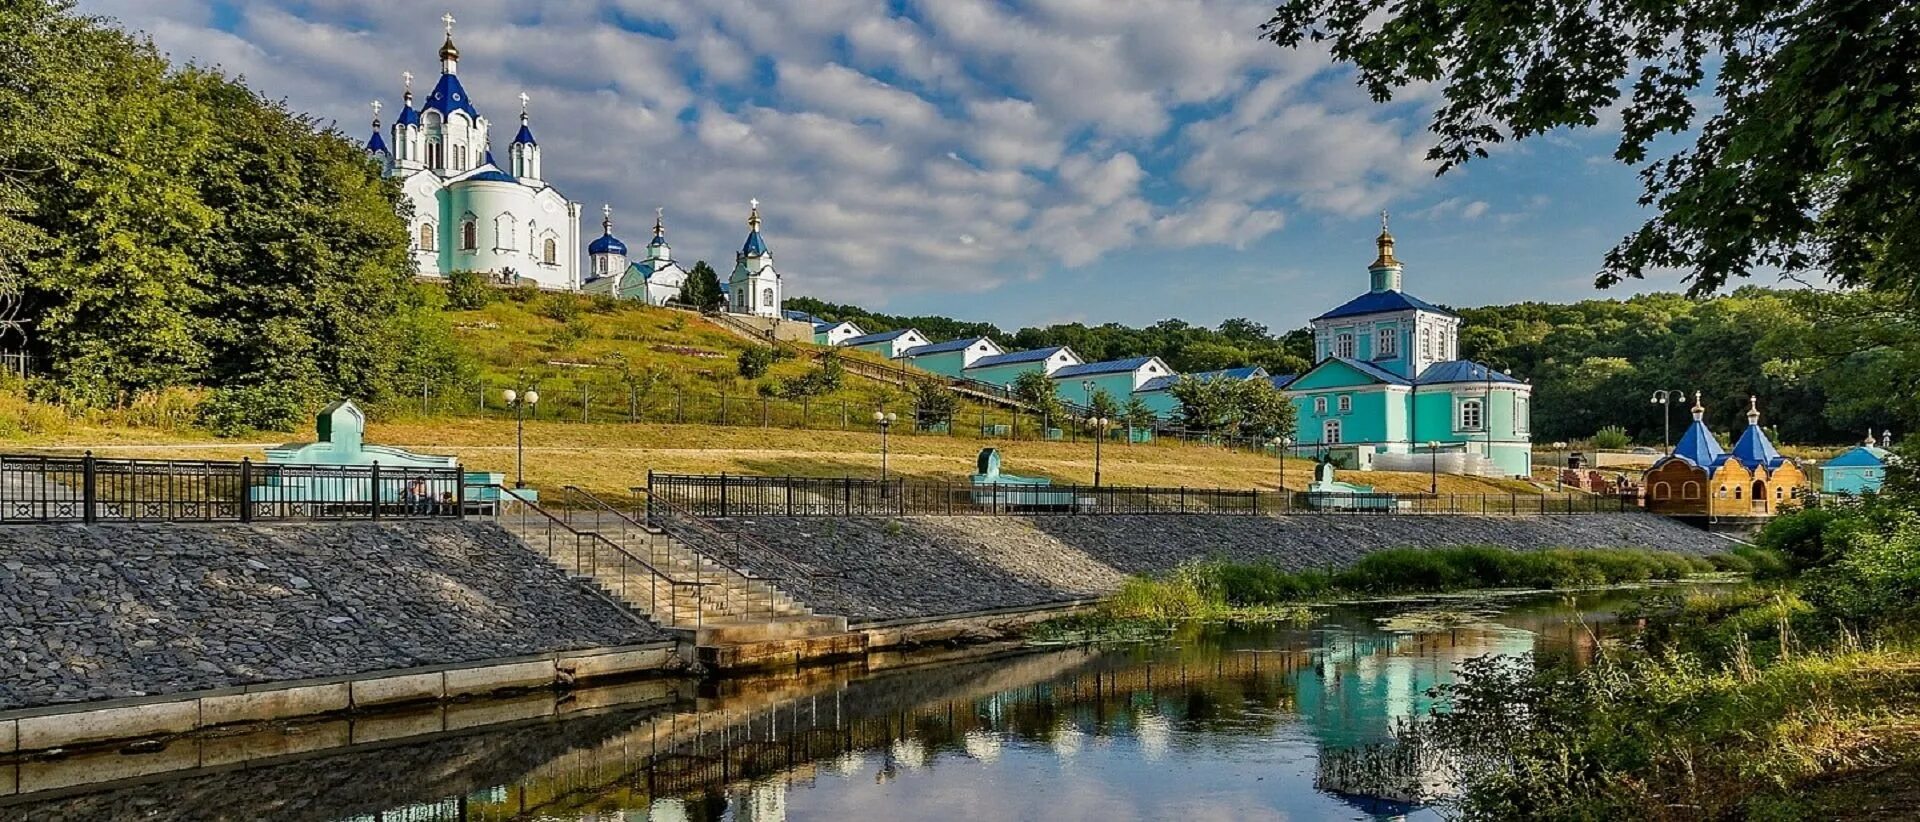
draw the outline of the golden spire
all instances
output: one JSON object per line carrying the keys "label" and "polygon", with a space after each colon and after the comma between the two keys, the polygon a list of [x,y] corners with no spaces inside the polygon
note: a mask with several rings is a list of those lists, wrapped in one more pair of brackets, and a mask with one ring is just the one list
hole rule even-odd
{"label": "golden spire", "polygon": [[656,221],[654,226],[653,233],[656,238],[664,236],[664,228],[663,224],[664,212],[664,207],[656,207]]}
{"label": "golden spire", "polygon": [[1759,421],[1761,415],[1757,408],[1757,396],[1750,395],[1750,407],[1747,416],[1750,425],[1758,425]]}
{"label": "golden spire", "polygon": [[750,214],[747,223],[751,230],[758,231],[761,224],[761,220],[757,209],[759,200],[755,199],[750,199]]}
{"label": "golden spire", "polygon": [[441,18],[445,26],[446,37],[439,55],[443,62],[450,62],[457,61],[459,57],[459,51],[453,41],[452,32],[456,20],[449,12]]}
{"label": "golden spire", "polygon": [[1871,447],[1879,444],[1869,425],[1863,445]]}
{"label": "golden spire", "polygon": [[1377,244],[1379,252],[1375,261],[1371,264],[1370,268],[1379,268],[1398,267],[1402,264],[1394,257],[1394,239],[1388,229],[1388,214],[1384,209],[1381,213],[1381,220],[1382,230],[1377,239]]}
{"label": "golden spire", "polygon": [[1704,416],[1705,409],[1702,400],[1702,391],[1695,390],[1694,399],[1694,404],[1691,410],[1694,421],[1702,421]]}

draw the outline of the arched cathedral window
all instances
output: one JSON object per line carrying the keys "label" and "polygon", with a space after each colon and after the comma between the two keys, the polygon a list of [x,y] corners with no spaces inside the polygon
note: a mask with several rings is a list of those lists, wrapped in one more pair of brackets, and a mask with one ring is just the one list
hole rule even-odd
{"label": "arched cathedral window", "polygon": [[436,233],[431,223],[423,223],[419,226],[418,235],[418,250],[431,252],[436,250]]}
{"label": "arched cathedral window", "polygon": [[496,241],[496,250],[511,251],[517,248],[517,220],[509,213],[497,216],[494,222]]}
{"label": "arched cathedral window", "polygon": [[557,241],[550,237],[545,239],[543,243],[542,259],[545,265],[557,265]]}
{"label": "arched cathedral window", "polygon": [[469,217],[461,223],[461,250],[468,251],[473,251],[478,249],[477,224],[475,219]]}
{"label": "arched cathedral window", "polygon": [[770,288],[763,289],[763,307],[771,308],[774,307],[774,291]]}

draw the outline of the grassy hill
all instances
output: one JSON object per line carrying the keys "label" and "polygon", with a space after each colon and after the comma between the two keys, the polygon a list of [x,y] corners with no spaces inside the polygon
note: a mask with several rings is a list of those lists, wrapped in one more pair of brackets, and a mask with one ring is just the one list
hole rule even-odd
{"label": "grassy hill", "polygon": [[[648,472],[877,476],[879,440],[869,416],[879,406],[909,417],[912,401],[896,386],[846,373],[839,387],[802,400],[781,398],[779,388],[819,367],[800,356],[773,362],[764,376],[750,380],[739,374],[739,354],[754,345],[690,313],[567,295],[516,294],[476,309],[446,313],[452,333],[469,362],[469,374],[423,387],[423,395],[370,407],[370,441],[458,456],[472,468],[512,473],[514,424],[499,395],[506,388],[536,387],[542,396],[527,426],[528,481],[550,493],[569,483],[620,496]],[[7,450],[90,449],[103,456],[227,459],[260,456],[265,445],[311,438],[311,430],[268,432],[222,439],[193,424],[196,392],[180,390],[117,411],[76,414],[23,399],[16,385],[0,392],[0,446]],[[999,446],[1011,472],[1089,484],[1094,468],[1091,442],[1038,442],[1030,417],[1020,421],[1026,439],[980,438],[981,424],[1012,424],[1010,412],[961,402],[952,433],[916,433],[904,422],[893,429],[891,466],[902,476],[965,480],[982,445]],[[1112,442],[1104,447],[1103,480],[1114,485],[1273,488],[1281,472],[1276,458],[1208,446],[1168,442],[1134,445]],[[1442,493],[1534,493],[1527,483],[1442,476]],[[1390,491],[1425,491],[1426,474],[1348,474],[1345,478]],[[1287,465],[1289,487],[1305,488],[1312,463],[1298,458]]]}

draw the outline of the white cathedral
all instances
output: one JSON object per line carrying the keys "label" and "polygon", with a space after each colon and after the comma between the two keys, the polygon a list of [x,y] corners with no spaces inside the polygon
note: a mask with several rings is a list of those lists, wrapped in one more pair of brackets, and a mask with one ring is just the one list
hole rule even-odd
{"label": "white cathedral", "polygon": [[[500,284],[532,283],[546,289],[605,294],[660,305],[677,298],[690,273],[673,260],[661,212],[657,212],[651,241],[642,260],[630,260],[627,245],[614,236],[610,207],[603,209],[602,235],[587,246],[590,268],[583,277],[579,264],[581,205],[567,199],[543,179],[541,149],[531,130],[527,94],[521,94],[520,127],[508,149],[508,166],[500,166],[492,149],[489,120],[481,116],[457,76],[459,53],[452,36],[454,17],[445,15],[446,39],[440,51],[441,76],[423,106],[415,110],[411,73],[406,73],[403,108],[388,133],[382,134],[379,102],[374,103],[373,133],[367,146],[391,176],[398,177],[412,206],[411,244],[418,272],[443,278],[453,271],[485,272]],[[735,261],[733,275],[722,284],[729,312],[779,318],[783,299],[780,278],[760,229],[758,202],[752,202],[748,220],[749,234]]]}

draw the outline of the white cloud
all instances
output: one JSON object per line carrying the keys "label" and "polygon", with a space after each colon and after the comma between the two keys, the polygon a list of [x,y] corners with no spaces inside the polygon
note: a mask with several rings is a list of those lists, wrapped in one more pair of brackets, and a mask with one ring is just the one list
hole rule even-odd
{"label": "white cloud", "polygon": [[[1272,0],[907,0],[582,0],[561,4],[471,0],[457,5],[462,80],[498,130],[510,133],[520,92],[528,92],[550,180],[579,202],[615,204],[624,230],[637,231],[653,207],[665,206],[676,254],[726,267],[743,234],[747,198],[762,199],[768,237],[796,292],[867,302],[909,290],[976,290],[1102,260],[1124,249],[1214,245],[1242,249],[1283,229],[1290,213],[1366,213],[1418,191],[1430,178],[1415,104],[1382,110],[1330,70],[1322,50],[1283,51],[1258,39]],[[421,92],[432,85],[442,33],[438,9],[387,0],[260,0],[231,5],[225,19],[209,0],[81,0],[81,11],[119,16],[178,59],[222,64],[268,95],[341,122],[350,135],[364,137],[369,99],[397,109],[400,72],[413,71]]]}

